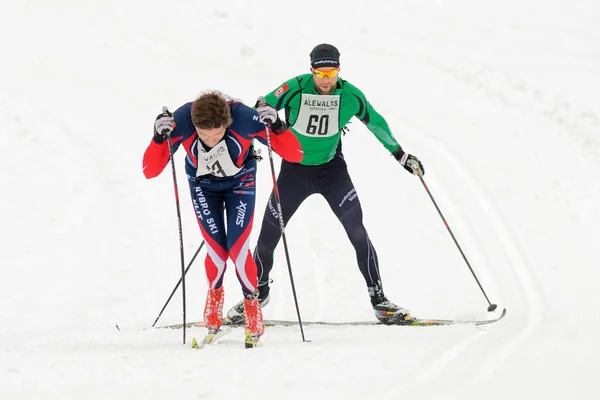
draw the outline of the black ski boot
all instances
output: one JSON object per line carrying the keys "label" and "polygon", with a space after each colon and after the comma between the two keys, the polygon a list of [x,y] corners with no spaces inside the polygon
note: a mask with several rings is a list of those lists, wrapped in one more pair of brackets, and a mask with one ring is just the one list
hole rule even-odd
{"label": "black ski boot", "polygon": [[398,306],[388,300],[384,293],[380,282],[376,285],[368,287],[369,294],[371,299],[371,303],[376,317],[381,323],[389,325],[394,324],[400,324],[411,320],[410,312],[406,309]]}

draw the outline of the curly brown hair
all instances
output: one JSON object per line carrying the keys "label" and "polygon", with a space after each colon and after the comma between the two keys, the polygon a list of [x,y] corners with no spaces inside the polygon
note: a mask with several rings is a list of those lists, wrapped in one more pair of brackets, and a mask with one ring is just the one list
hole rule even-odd
{"label": "curly brown hair", "polygon": [[213,129],[222,127],[228,127],[232,124],[232,119],[229,106],[222,94],[216,91],[212,91],[203,94],[192,103],[191,114],[193,125],[198,128],[203,129]]}

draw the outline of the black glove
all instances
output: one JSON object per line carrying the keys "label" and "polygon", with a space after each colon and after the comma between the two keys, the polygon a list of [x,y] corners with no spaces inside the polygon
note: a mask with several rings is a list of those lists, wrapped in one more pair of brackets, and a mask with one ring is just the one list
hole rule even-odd
{"label": "black glove", "polygon": [[276,109],[269,105],[264,102],[264,97],[259,97],[256,104],[260,122],[266,125],[268,125],[272,132],[277,135],[282,133],[287,130],[287,126],[280,118]]}
{"label": "black glove", "polygon": [[157,143],[161,143],[165,140],[167,136],[171,134],[174,128],[173,125],[174,120],[171,112],[165,107],[163,107],[163,113],[159,114],[156,118],[154,125],[154,139]]}
{"label": "black glove", "polygon": [[424,167],[420,160],[415,156],[404,152],[400,146],[399,148],[391,153],[394,157],[401,165],[405,169],[409,172],[415,175],[423,176],[425,172]]}

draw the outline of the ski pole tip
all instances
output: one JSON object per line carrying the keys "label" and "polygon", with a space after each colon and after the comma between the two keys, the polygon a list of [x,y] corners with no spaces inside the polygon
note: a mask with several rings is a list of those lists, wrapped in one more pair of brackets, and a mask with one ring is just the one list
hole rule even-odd
{"label": "ski pole tip", "polygon": [[487,310],[489,312],[490,312],[494,311],[497,307],[497,305],[495,304],[490,304],[490,305]]}

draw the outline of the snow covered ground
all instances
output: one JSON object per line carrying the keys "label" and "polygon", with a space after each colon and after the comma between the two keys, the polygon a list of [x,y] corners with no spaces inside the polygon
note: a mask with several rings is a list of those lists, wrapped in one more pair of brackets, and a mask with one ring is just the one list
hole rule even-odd
{"label": "snow covered ground", "polygon": [[[509,0],[498,2],[469,0],[405,1],[314,3],[269,0],[209,2],[116,0],[97,2],[29,0],[3,3],[0,73],[0,132],[4,149],[0,162],[0,310],[0,399],[251,398],[294,398],[397,399],[417,396],[430,399],[596,398],[598,390],[598,311],[600,195],[600,2],[588,0],[574,2]],[[505,320],[492,327],[461,326],[429,328],[375,327],[304,327],[308,343],[302,343],[298,328],[268,328],[261,348],[245,352],[239,330],[215,346],[196,352],[181,343],[181,330],[135,330],[151,325],[180,276],[176,216],[170,170],[153,180],[145,180],[141,170],[142,155],[151,138],[153,120],[164,103],[174,109],[209,87],[220,89],[249,103],[290,77],[308,71],[308,51],[321,42],[334,43],[342,53],[342,77],[359,86],[388,121],[401,145],[424,162],[427,182],[491,300],[509,311]],[[418,179],[403,171],[358,120],[344,139],[345,155],[365,211],[365,224],[378,251],[387,296],[417,316],[443,318],[487,318],[486,302]],[[303,320],[372,320],[367,294],[345,234],[321,198],[311,197],[286,229]],[[282,249],[278,248],[271,302],[264,317],[294,319],[295,311]],[[185,187],[182,154],[177,155],[187,260],[202,241]],[[188,275],[188,320],[201,319],[206,287],[202,263],[197,261]],[[268,161],[260,164],[255,221],[260,222],[271,184]],[[178,291],[158,324],[181,322],[181,297]],[[226,309],[240,298],[240,288],[230,266],[226,276]],[[188,330],[188,338],[203,333],[199,328]],[[118,333],[115,323],[130,329]]]}

